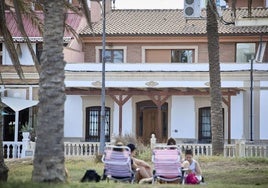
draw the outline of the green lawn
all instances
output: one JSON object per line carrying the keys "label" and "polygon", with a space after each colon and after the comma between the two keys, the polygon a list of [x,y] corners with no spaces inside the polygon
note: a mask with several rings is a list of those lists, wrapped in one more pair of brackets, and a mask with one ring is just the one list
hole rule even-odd
{"label": "green lawn", "polygon": [[[199,157],[199,161],[202,168],[205,179],[206,185],[201,185],[209,188],[216,187],[222,188],[229,187],[239,188],[262,187],[268,187],[268,158],[240,158],[206,157]],[[73,188],[86,188],[91,187],[102,188],[108,186],[112,188],[122,188],[126,186],[126,183],[116,183],[103,181],[98,183],[80,183],[80,180],[87,169],[95,169],[102,176],[103,164],[92,159],[80,158],[73,158],[69,159],[66,159],[66,166],[69,172],[68,184],[39,184],[31,182],[31,175],[33,167],[32,160],[29,159],[5,160],[9,168],[9,178],[7,183],[0,183],[0,187],[9,188],[31,188],[46,188],[51,187],[64,188],[68,187]],[[127,185],[129,188],[146,187],[162,188],[163,187],[177,187],[183,185],[159,184],[155,185],[143,184],[144,185],[136,184],[131,185]],[[191,187],[193,186],[188,186],[184,185],[183,187]]]}

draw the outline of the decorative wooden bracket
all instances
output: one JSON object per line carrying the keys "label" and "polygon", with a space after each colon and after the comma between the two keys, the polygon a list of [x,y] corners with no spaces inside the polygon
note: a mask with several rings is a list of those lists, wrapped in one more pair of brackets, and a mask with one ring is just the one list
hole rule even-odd
{"label": "decorative wooden bracket", "polygon": [[[122,108],[125,103],[133,96],[131,95],[126,95],[118,94],[120,95],[108,95],[118,104],[119,108],[119,136],[122,136]],[[117,97],[118,96],[118,99]]]}

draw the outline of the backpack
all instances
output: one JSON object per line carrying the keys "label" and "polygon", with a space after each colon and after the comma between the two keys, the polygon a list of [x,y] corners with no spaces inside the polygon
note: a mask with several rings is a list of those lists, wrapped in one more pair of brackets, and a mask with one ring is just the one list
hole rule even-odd
{"label": "backpack", "polygon": [[84,175],[82,179],[81,178],[81,182],[94,182],[92,181],[98,182],[100,181],[100,177],[101,177],[95,170],[89,169],[91,170],[87,170]]}

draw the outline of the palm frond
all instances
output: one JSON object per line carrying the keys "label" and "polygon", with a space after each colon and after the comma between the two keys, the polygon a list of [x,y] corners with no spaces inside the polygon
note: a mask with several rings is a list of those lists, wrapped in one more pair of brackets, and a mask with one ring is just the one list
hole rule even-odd
{"label": "palm frond", "polygon": [[65,1],[64,4],[66,10],[70,10],[77,14],[82,16],[82,13],[80,8],[76,6],[74,6],[70,3],[67,1]]}
{"label": "palm frond", "polygon": [[35,53],[31,44],[31,42],[25,30],[22,18],[21,10],[23,10],[25,6],[27,6],[24,1],[21,1],[13,0],[15,10],[16,18],[17,25],[21,33],[25,40],[32,57],[33,60],[38,73],[40,74],[40,64]]}
{"label": "palm frond", "polygon": [[[81,7],[74,6],[70,3],[67,1],[66,0],[64,5],[67,10],[70,10],[77,14],[82,16],[83,15],[85,16],[88,24],[93,34],[93,28],[91,22],[91,15],[90,10],[89,10],[87,1],[79,0],[79,2],[81,5]],[[76,39],[80,41],[79,35],[69,24],[65,23],[65,29],[73,34]]]}
{"label": "palm frond", "polygon": [[[27,7],[24,7],[23,11],[22,11],[25,16],[30,20],[31,20],[32,25],[37,28],[41,35],[43,35],[44,27],[43,18],[38,16],[37,12],[33,10],[30,6],[25,6]],[[42,7],[42,5],[38,0],[38,7]]]}
{"label": "palm frond", "polygon": [[76,40],[81,41],[80,36],[79,38],[79,33],[77,33],[77,31],[71,26],[69,24],[65,23],[65,27],[66,31],[72,33],[73,35],[76,39]]}
{"label": "palm frond", "polygon": [[80,4],[81,2],[82,10],[87,21],[89,27],[93,34],[94,34],[94,33],[91,21],[91,13],[88,7],[88,3],[87,0],[79,0]]}
{"label": "palm frond", "polygon": [[4,40],[5,38],[4,43],[9,54],[13,65],[14,65],[16,71],[20,79],[24,80],[24,76],[22,68],[20,64],[19,58],[17,52],[16,54],[16,49],[14,44],[12,36],[8,28],[7,27],[5,13],[5,3],[4,1],[0,1],[0,34],[3,36]]}

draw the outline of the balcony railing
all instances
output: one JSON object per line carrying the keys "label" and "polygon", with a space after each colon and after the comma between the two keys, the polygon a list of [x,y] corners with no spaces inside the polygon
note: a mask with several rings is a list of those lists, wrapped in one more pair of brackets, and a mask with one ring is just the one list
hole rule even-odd
{"label": "balcony railing", "polygon": [[[209,63],[119,63],[121,64],[115,63],[106,63],[105,71],[108,72],[145,72],[155,72],[159,71],[164,72],[184,71],[191,72],[209,72]],[[102,72],[102,63],[67,63],[64,71],[71,72]],[[221,62],[220,67],[222,72],[229,71],[249,71],[251,68],[251,63],[225,63]],[[268,68],[268,63],[253,63],[253,69],[257,71],[266,71]]]}

